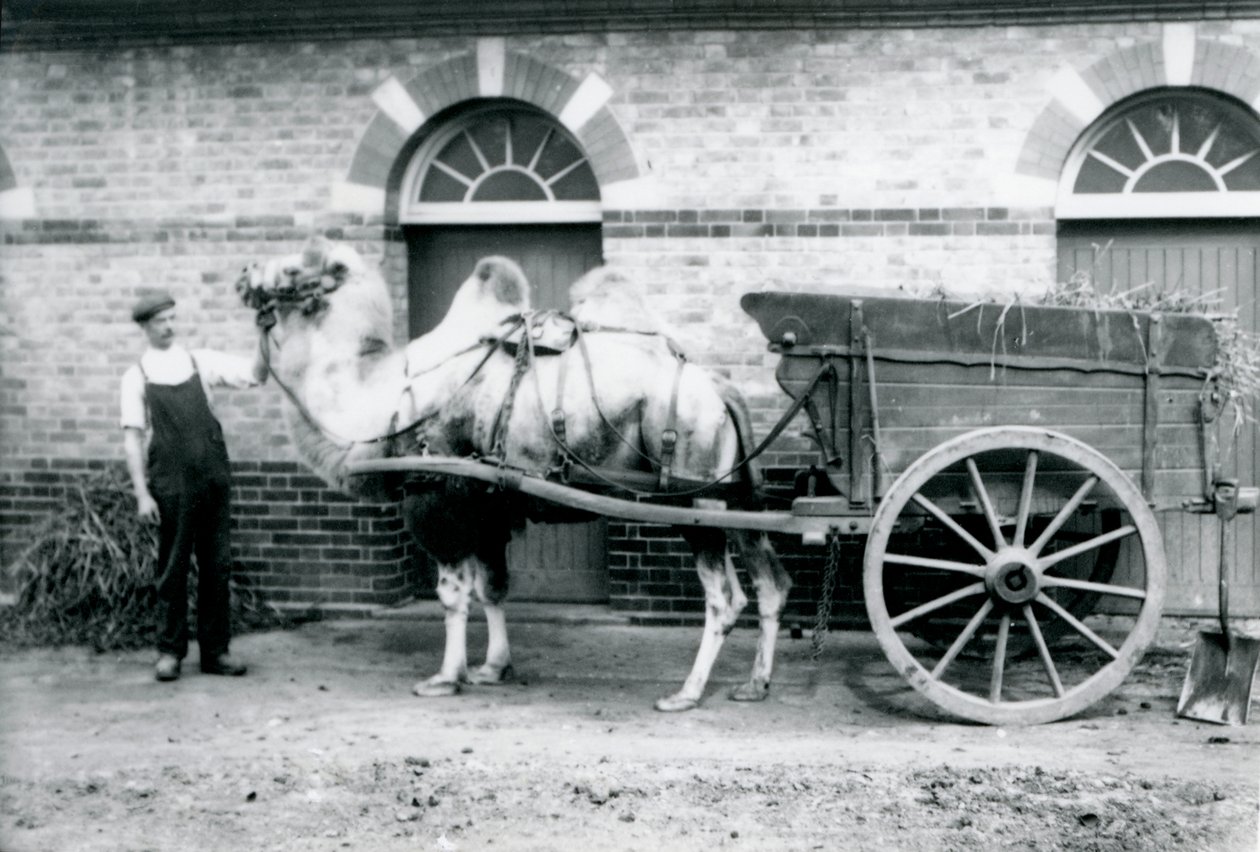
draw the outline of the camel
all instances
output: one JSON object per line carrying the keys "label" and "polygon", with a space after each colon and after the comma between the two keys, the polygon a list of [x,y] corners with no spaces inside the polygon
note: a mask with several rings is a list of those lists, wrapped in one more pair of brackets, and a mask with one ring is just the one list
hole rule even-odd
{"label": "camel", "polygon": [[[598,268],[574,284],[575,318],[593,330],[560,354],[535,356],[519,371],[520,349],[494,344],[530,306],[529,282],[514,261],[492,256],[479,260],[438,327],[401,347],[391,346],[390,300],[382,277],[349,245],[314,236],[302,252],[246,267],[237,290],[271,332],[273,375],[288,397],[286,418],[297,452],[333,488],[368,499],[389,499],[383,475],[348,475],[349,461],[418,453],[495,458],[507,466],[543,472],[566,462],[605,474],[619,471],[658,474],[667,465],[671,483],[713,483],[737,467],[742,447],[752,446],[742,399],[729,385],[681,357],[643,302],[627,296],[628,281],[619,272]],[[402,510],[417,545],[438,565],[437,594],[445,612],[445,646],[439,671],[414,685],[420,696],[456,695],[465,684],[499,684],[513,677],[504,601],[507,589],[506,545],[514,526],[553,514],[528,498],[468,480],[425,475],[407,487]],[[737,550],[756,590],[761,625],[751,675],[728,696],[741,701],[760,701],[768,695],[780,619],[791,583],[766,535],[741,530],[681,529],[693,552],[706,603],[702,638],[690,673],[679,689],[654,703],[660,711],[684,711],[699,705],[721,646],[747,601],[728,551],[728,541]],[[472,599],[483,606],[489,632],[484,664],[469,672],[466,632]],[[665,450],[671,425],[676,436],[671,459]]]}

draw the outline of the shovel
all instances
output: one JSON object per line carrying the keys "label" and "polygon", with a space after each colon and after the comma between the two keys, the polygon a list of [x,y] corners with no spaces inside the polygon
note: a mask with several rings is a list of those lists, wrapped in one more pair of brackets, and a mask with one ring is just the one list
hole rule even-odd
{"label": "shovel", "polygon": [[1246,724],[1250,708],[1252,687],[1260,654],[1260,639],[1231,634],[1228,622],[1228,531],[1238,508],[1236,483],[1220,482],[1216,492],[1216,505],[1220,523],[1220,550],[1218,591],[1220,632],[1200,631],[1177,708],[1177,715],[1199,721],[1237,726]]}

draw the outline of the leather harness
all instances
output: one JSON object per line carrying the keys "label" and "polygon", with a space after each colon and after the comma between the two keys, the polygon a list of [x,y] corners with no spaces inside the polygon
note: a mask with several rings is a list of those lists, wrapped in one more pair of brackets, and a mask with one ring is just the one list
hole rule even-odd
{"label": "leather harness", "polygon": [[[520,385],[536,358],[559,355],[576,346],[586,364],[592,402],[599,407],[585,335],[594,331],[635,334],[663,337],[676,363],[666,423],[661,436],[661,456],[654,460],[640,452],[641,456],[658,468],[658,490],[667,491],[671,481],[675,450],[678,438],[677,413],[682,374],[686,365],[685,355],[672,339],[658,333],[625,328],[584,324],[559,311],[523,312],[507,320],[509,328],[503,335],[482,341],[490,345],[490,350],[468,379],[475,376],[493,353],[500,350],[513,358],[514,366],[508,390],[496,415],[491,434],[492,455],[501,460],[505,459],[505,445],[508,426]],[[567,447],[566,417],[563,406],[568,361],[562,358],[558,363],[555,407],[550,411],[550,427],[557,446],[557,469],[566,470],[577,460]],[[537,370],[532,373],[540,404],[542,399]],[[618,433],[624,443],[638,451],[633,445]]]}

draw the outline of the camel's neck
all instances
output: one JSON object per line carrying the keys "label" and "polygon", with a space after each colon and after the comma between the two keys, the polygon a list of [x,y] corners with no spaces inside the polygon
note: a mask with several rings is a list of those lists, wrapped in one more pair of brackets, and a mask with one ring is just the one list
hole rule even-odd
{"label": "camel's neck", "polygon": [[333,488],[341,492],[366,499],[383,500],[387,497],[384,479],[382,475],[352,475],[349,470],[350,462],[385,457],[388,452],[388,444],[384,442],[343,443],[335,440],[292,405],[288,405],[286,412],[290,434],[298,453],[312,470]]}
{"label": "camel's neck", "polygon": [[273,356],[273,370],[293,398],[288,400],[287,415],[290,433],[299,454],[330,485],[348,493],[365,494],[378,485],[363,477],[349,477],[345,463],[355,459],[381,457],[386,453],[386,443],[375,441],[390,431],[405,382],[402,353],[372,343],[366,353],[362,339],[345,340],[325,329],[316,329],[284,339]]}

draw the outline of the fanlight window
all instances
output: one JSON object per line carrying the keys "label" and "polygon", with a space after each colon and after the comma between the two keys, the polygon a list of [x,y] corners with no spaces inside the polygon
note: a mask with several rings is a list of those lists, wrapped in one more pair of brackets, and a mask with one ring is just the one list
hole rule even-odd
{"label": "fanlight window", "polygon": [[598,184],[590,164],[580,146],[563,127],[542,114],[520,109],[489,108],[466,116],[436,134],[418,153],[404,181],[405,191],[401,212],[403,222],[498,223],[599,221],[601,215]]}
{"label": "fanlight window", "polygon": [[1260,215],[1260,122],[1246,109],[1223,99],[1190,93],[1169,95],[1165,93],[1133,102],[1119,114],[1104,120],[1083,138],[1061,179],[1057,212],[1059,218],[1247,216]]}

